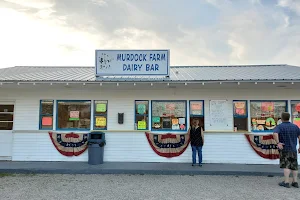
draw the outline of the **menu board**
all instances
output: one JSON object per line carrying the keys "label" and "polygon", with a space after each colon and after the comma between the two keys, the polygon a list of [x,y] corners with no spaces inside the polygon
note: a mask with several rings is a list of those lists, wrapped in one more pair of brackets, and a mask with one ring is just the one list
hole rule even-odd
{"label": "menu board", "polygon": [[154,101],[152,104],[152,116],[167,117],[167,116],[182,117],[186,117],[186,102],[180,102],[176,101],[172,102],[164,102]]}
{"label": "menu board", "polygon": [[224,130],[228,125],[228,120],[227,116],[228,108],[228,101],[226,100],[210,100],[209,110],[210,116],[210,126],[222,128],[222,126]]}

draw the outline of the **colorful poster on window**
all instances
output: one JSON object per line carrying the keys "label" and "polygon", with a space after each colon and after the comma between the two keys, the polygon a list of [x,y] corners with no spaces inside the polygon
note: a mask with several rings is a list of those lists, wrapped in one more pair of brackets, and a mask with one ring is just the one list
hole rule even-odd
{"label": "colorful poster on window", "polygon": [[146,121],[138,121],[138,130],[142,130],[141,129],[145,130],[146,128]]}
{"label": "colorful poster on window", "polygon": [[70,116],[69,120],[72,121],[78,121],[79,119],[79,111],[70,111]]}
{"label": "colorful poster on window", "polygon": [[146,105],[142,104],[138,104],[137,107],[138,114],[145,114],[146,112]]}
{"label": "colorful poster on window", "polygon": [[274,103],[272,102],[262,102],[261,105],[261,110],[264,112],[273,112],[274,110]]}
{"label": "colorful poster on window", "polygon": [[53,117],[42,117],[42,126],[52,126],[52,120],[53,122],[52,118]]}
{"label": "colorful poster on window", "polygon": [[160,123],[160,117],[154,117],[156,116],[152,117],[152,122],[155,123]]}
{"label": "colorful poster on window", "polygon": [[191,102],[190,105],[191,105],[190,114],[195,115],[203,115],[203,104],[200,100],[199,102]]}
{"label": "colorful poster on window", "polygon": [[179,118],[179,124],[185,124],[185,118]]}
{"label": "colorful poster on window", "polygon": [[298,112],[300,112],[300,103],[297,103],[295,106],[295,110]]}
{"label": "colorful poster on window", "polygon": [[104,117],[96,117],[96,122],[95,123],[97,127],[105,127],[106,125],[106,118]]}
{"label": "colorful poster on window", "polygon": [[235,101],[234,104],[234,113],[235,111],[234,115],[238,115],[242,116],[246,115],[246,102],[244,101]]}
{"label": "colorful poster on window", "polygon": [[104,103],[100,103],[96,104],[96,112],[106,112],[106,104]]}
{"label": "colorful poster on window", "polygon": [[299,127],[300,129],[300,118],[294,118],[293,123]]}
{"label": "colorful poster on window", "polygon": [[175,119],[172,119],[172,125],[176,125],[179,124],[179,120],[177,118],[173,118]]}

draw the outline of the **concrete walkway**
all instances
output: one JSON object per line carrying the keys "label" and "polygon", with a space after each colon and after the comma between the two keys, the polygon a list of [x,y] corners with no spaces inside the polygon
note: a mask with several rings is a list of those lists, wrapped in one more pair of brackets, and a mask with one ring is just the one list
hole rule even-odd
{"label": "concrete walkway", "polygon": [[205,164],[201,167],[197,166],[192,166],[186,163],[139,163],[117,162],[109,162],[99,165],[90,165],[86,162],[28,162],[0,161],[0,173],[30,173],[63,174],[142,174],[165,175],[230,175],[263,176],[282,176],[283,172],[278,165],[254,165],[232,164]]}

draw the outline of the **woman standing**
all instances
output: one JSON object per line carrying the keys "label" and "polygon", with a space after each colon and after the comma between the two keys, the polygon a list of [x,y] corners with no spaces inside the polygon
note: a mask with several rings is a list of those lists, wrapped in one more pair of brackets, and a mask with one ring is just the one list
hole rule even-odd
{"label": "woman standing", "polygon": [[198,119],[194,119],[192,123],[192,125],[189,129],[188,134],[190,134],[191,145],[192,149],[192,166],[196,165],[196,153],[198,150],[198,155],[199,165],[201,168],[202,164],[202,148],[204,143],[204,139],[203,128],[199,126],[199,121]]}

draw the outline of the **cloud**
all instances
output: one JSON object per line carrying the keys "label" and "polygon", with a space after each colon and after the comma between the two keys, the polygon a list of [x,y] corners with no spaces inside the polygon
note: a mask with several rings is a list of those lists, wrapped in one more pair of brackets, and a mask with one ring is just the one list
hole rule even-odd
{"label": "cloud", "polygon": [[300,1],[298,0],[278,0],[278,6],[282,7],[287,8],[293,11],[300,16]]}
{"label": "cloud", "polygon": [[146,1],[134,0],[97,0],[75,1],[70,2],[66,0],[40,1],[36,5],[33,0],[25,1],[8,0],[0,5],[0,12],[6,18],[0,18],[1,30],[0,45],[0,55],[5,55],[0,61],[0,67],[5,67],[17,65],[94,65],[94,49],[170,49],[171,55],[171,65],[216,65],[239,64],[259,64],[282,63],[300,65],[300,42],[298,37],[300,28],[300,16],[290,14],[284,10],[291,0],[279,7],[275,1],[272,6],[263,4],[263,1],[252,0],[234,3],[228,0],[224,1],[218,0],[192,0],[191,4],[180,2],[154,0],[150,3]]}

